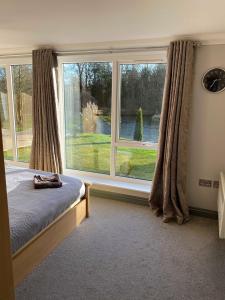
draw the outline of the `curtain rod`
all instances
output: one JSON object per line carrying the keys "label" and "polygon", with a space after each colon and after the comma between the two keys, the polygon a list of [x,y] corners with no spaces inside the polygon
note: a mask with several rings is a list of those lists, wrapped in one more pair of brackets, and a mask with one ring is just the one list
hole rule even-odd
{"label": "curtain rod", "polygon": [[68,51],[64,50],[60,51],[56,51],[56,54],[60,56],[68,55],[72,55],[99,54],[111,54],[118,53],[135,52],[153,51],[160,51],[165,50],[169,47],[167,46],[153,46],[149,47],[143,47],[117,48],[98,49],[76,50]]}
{"label": "curtain rod", "polygon": [[[56,50],[55,48],[55,52],[58,56],[75,55],[93,55],[103,54],[130,53],[135,52],[156,51],[163,51],[167,50],[169,46],[168,45],[164,45],[162,46],[155,46],[135,47],[114,48],[96,49],[88,49],[68,50]],[[4,54],[0,54],[0,58],[4,58],[23,57],[31,57],[33,53],[29,52],[28,53],[24,53]],[[197,41],[194,46],[202,46],[205,45],[201,43]]]}
{"label": "curtain rod", "polygon": [[[55,50],[55,52],[58,56],[75,55],[102,54],[109,54],[120,53],[135,52],[154,51],[160,51],[167,50],[168,46],[152,46],[150,47],[143,47],[123,48],[116,48],[96,49],[90,49],[70,50]],[[28,57],[33,56],[31,52],[27,53],[23,53],[5,54],[0,54],[0,58],[4,58],[23,57]]]}

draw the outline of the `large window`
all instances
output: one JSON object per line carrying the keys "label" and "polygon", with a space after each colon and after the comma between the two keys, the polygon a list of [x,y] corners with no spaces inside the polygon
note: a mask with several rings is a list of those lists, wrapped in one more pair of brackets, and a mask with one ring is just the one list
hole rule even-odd
{"label": "large window", "polygon": [[10,122],[9,111],[8,99],[7,86],[6,74],[6,70],[4,67],[0,67],[0,114],[2,126],[3,143],[4,153],[5,159],[12,160],[13,158],[12,134]]}
{"label": "large window", "polygon": [[158,141],[158,133],[160,116],[165,73],[165,64],[120,64],[120,139],[131,141],[139,141],[157,143]]}
{"label": "large window", "polygon": [[157,147],[159,131],[159,127],[165,72],[165,64],[153,63],[139,63],[129,64],[119,64],[119,117],[120,122],[119,127],[119,135],[118,146],[116,149],[116,175],[146,180],[151,180],[153,176],[154,172],[157,153]]}
{"label": "large window", "polygon": [[13,96],[14,104],[15,128],[16,132],[17,158],[18,161],[28,162],[30,157],[30,153],[32,138],[32,65],[28,64],[23,65],[14,65],[11,67],[12,69]]}
{"label": "large window", "polygon": [[[59,109],[60,120],[59,124],[64,166],[71,173],[79,173],[83,175],[100,174],[99,176],[126,181],[143,180],[152,180],[154,173],[158,149],[159,127],[166,65],[165,61],[166,53],[156,51],[151,53],[141,52],[90,55],[69,57],[61,56],[58,60],[59,103],[61,109]],[[0,113],[3,131],[4,154],[6,159],[25,163],[29,162],[32,138],[32,69],[31,58],[10,58],[0,61]]]}
{"label": "large window", "polygon": [[29,63],[21,63],[15,64],[9,60],[5,62],[4,66],[0,67],[0,110],[2,126],[4,153],[4,159],[22,162],[29,162],[32,137],[32,65]]}
{"label": "large window", "polygon": [[106,62],[97,61],[90,62],[86,61],[78,62],[62,62],[64,108],[65,140],[65,168],[88,172],[100,173],[129,179],[151,180],[154,172],[158,146],[159,127],[166,63],[150,62],[120,62],[113,59]]}
{"label": "large window", "polygon": [[101,173],[110,174],[110,156],[111,134],[111,96],[112,74],[112,67],[111,63],[87,63],[63,64],[64,84],[65,121],[66,162],[66,167],[72,169]]}

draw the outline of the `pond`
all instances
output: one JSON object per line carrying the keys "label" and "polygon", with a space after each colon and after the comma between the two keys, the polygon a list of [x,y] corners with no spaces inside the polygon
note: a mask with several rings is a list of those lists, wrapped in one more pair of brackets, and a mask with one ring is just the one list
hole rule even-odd
{"label": "pond", "polygon": [[[156,143],[158,142],[159,134],[159,118],[155,119],[153,119],[147,116],[144,116],[143,121],[143,141],[146,142]],[[136,120],[136,116],[134,115],[130,115],[128,116],[124,116],[122,117],[122,121],[120,124],[120,138],[129,140],[133,140],[134,133]],[[111,134],[111,123],[104,118],[100,117],[97,120],[97,124],[96,133],[107,134],[107,135]]]}

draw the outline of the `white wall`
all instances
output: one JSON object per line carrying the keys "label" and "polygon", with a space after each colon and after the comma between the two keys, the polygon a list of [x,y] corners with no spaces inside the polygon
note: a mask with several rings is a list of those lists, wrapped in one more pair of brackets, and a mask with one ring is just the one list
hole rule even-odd
{"label": "white wall", "polygon": [[210,68],[219,66],[225,68],[225,45],[216,45],[214,46],[202,46],[196,50],[196,54],[194,71],[194,75],[190,129],[189,148],[188,187],[188,198],[190,206],[213,210],[217,210],[217,195],[218,189],[197,186],[199,178],[215,180],[219,180],[219,173],[221,170],[225,170],[225,91],[217,94],[213,94],[208,92],[202,87],[201,82],[202,75]]}

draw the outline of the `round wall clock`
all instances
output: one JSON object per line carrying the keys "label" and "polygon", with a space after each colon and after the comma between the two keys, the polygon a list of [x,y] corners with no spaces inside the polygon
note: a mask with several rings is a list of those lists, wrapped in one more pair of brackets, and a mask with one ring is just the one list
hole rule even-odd
{"label": "round wall clock", "polygon": [[213,93],[217,93],[222,91],[225,90],[225,70],[221,68],[217,67],[218,68],[213,68],[207,71],[204,75],[202,79],[202,83],[205,89]]}

